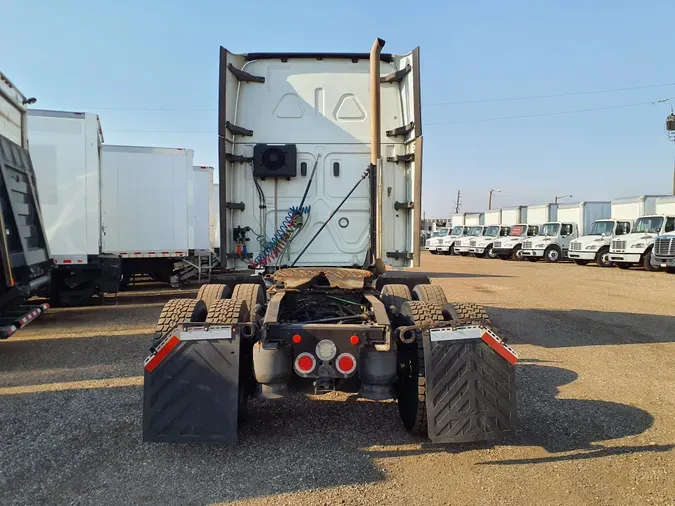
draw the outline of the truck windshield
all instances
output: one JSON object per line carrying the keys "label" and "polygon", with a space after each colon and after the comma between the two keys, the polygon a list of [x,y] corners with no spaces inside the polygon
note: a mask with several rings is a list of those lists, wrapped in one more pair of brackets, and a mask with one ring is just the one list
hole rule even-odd
{"label": "truck windshield", "polygon": [[560,228],[560,224],[552,223],[548,223],[543,225],[538,235],[540,236],[553,237],[557,236]]}
{"label": "truck windshield", "polygon": [[642,217],[637,220],[633,233],[659,233],[663,223],[663,217]]}
{"label": "truck windshield", "polygon": [[509,235],[510,236],[516,237],[520,237],[524,235],[525,231],[525,227],[521,225],[519,225],[511,228]]}
{"label": "truck windshield", "polygon": [[614,221],[597,221],[593,223],[593,224],[588,235],[595,235],[600,236],[604,234],[611,235],[613,231],[614,225]]}
{"label": "truck windshield", "polygon": [[454,226],[452,230],[451,235],[455,236],[459,236],[463,234],[464,228],[463,226]]}
{"label": "truck windshield", "polygon": [[444,237],[448,235],[449,229],[441,229],[439,232],[439,236],[442,237]]}
{"label": "truck windshield", "polygon": [[483,231],[483,227],[479,226],[475,226],[477,227],[469,227],[469,229],[467,235],[470,236],[474,237],[481,236]]}
{"label": "truck windshield", "polygon": [[488,226],[486,230],[484,235],[488,237],[496,237],[499,235],[500,227],[498,226]]}

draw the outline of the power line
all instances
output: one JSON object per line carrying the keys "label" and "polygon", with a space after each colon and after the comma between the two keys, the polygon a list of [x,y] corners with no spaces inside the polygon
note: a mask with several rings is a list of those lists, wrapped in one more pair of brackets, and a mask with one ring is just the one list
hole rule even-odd
{"label": "power line", "polygon": [[[663,87],[675,86],[675,83],[658,84],[589,91],[570,92],[557,94],[524,96],[520,97],[510,97],[487,99],[482,99],[459,101],[424,103],[423,106],[452,105],[486,103],[490,103],[510,101],[536,100],[540,99],[599,94],[611,93],[643,89]],[[76,109],[99,111],[116,111],[163,112],[216,112],[218,108],[160,108],[138,107],[81,107]]]}
{"label": "power line", "polygon": [[620,88],[599,90],[572,92],[558,94],[526,96],[518,97],[512,97],[489,99],[482,99],[463,101],[458,101],[442,102],[423,104],[424,105],[453,105],[466,104],[489,103],[511,101],[536,100],[537,99],[556,98],[574,96],[610,93],[634,90],[662,87],[675,86],[675,83],[665,83],[663,84],[659,84]]}
{"label": "power line", "polygon": [[530,118],[581,113],[592,112],[623,108],[636,107],[646,105],[653,105],[671,100],[675,97],[669,97],[671,98],[662,99],[655,101],[618,105],[595,108],[570,110],[566,111],[559,111],[526,115],[511,116],[507,116],[466,120],[424,123],[424,126],[429,126],[451,124],[459,124],[506,120]]}
{"label": "power line", "polygon": [[[602,111],[615,109],[626,108],[663,103],[675,99],[675,97],[666,98],[654,101],[609,106],[603,107],[584,109],[579,109],[564,111],[558,111],[526,115],[508,116],[462,120],[442,122],[425,122],[423,126],[430,126],[452,124],[462,124],[495,121],[532,118],[561,115],[582,113]],[[109,133],[188,133],[213,134],[218,133],[214,130],[108,130]]]}

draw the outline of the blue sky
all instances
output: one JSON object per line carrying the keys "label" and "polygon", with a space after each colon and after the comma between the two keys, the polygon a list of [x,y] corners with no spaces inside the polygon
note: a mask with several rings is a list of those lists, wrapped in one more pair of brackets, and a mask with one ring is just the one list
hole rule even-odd
{"label": "blue sky", "polygon": [[[386,52],[404,53],[419,44],[422,57],[422,96],[425,144],[423,208],[430,217],[450,214],[458,188],[462,191],[462,211],[484,210],[490,187],[504,190],[495,196],[493,206],[534,204],[551,200],[555,195],[572,194],[575,200],[600,200],[646,193],[670,193],[675,146],[666,139],[663,126],[670,104],[622,106],[675,98],[675,74],[672,24],[675,17],[675,2],[668,0],[637,2],[625,0],[509,1],[493,0],[457,2],[426,1],[256,2],[256,15],[252,10],[253,2],[197,1],[73,1],[25,0],[3,4],[3,28],[0,32],[1,68],[26,95],[37,96],[39,108],[97,112],[101,116],[106,142],[116,144],[155,145],[194,148],[196,164],[217,165],[216,125],[218,48],[221,44],[234,52],[271,51],[368,51],[376,35],[387,40]],[[537,99],[489,101],[493,99],[555,95],[636,87],[640,89]],[[591,112],[483,121],[487,119],[606,108]]]}

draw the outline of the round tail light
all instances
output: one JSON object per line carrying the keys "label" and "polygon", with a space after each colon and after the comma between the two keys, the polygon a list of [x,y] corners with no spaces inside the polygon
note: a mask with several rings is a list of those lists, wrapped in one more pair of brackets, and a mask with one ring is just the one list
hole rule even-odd
{"label": "round tail light", "polygon": [[350,374],[354,372],[356,368],[356,360],[354,356],[348,353],[343,353],[337,357],[337,359],[335,362],[336,369],[341,373],[346,375]]}
{"label": "round tail light", "polygon": [[294,365],[297,372],[301,374],[309,374],[315,369],[316,365],[316,360],[312,354],[304,352],[298,355],[295,360]]}

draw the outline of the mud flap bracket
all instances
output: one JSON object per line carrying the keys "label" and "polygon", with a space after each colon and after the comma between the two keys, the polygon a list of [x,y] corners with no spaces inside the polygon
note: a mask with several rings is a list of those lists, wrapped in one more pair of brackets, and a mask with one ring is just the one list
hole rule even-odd
{"label": "mud flap bracket", "polygon": [[239,387],[240,337],[237,326],[218,328],[212,327],[175,330],[167,336],[146,361],[144,381],[143,438],[145,442],[235,444],[237,439],[237,430]]}
{"label": "mud flap bracket", "polygon": [[516,417],[515,364],[518,356],[488,327],[480,324],[431,329],[425,332],[423,338],[426,379],[426,401],[429,438],[436,443],[454,443],[480,441],[510,436],[514,433]]}

